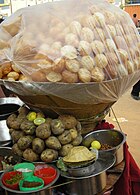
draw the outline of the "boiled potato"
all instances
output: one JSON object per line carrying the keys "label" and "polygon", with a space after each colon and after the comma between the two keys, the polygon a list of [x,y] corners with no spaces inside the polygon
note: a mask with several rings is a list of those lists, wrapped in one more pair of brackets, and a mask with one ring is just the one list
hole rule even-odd
{"label": "boiled potato", "polygon": [[71,142],[72,144],[72,145],[76,146],[80,145],[81,141],[82,143],[82,139],[83,139],[81,134],[77,134],[79,135]]}
{"label": "boiled potato", "polygon": [[73,149],[73,145],[71,144],[65,144],[67,145],[63,145],[61,149],[59,151],[59,155],[63,157],[67,155],[68,155],[68,154],[71,149],[72,147]]}
{"label": "boiled potato", "polygon": [[69,131],[72,139],[73,141],[78,135],[78,134],[77,130],[73,128],[74,129],[70,129]]}
{"label": "boiled potato", "polygon": [[24,150],[30,146],[32,142],[32,139],[28,136],[24,136],[20,138],[17,143],[19,148],[19,149]]}
{"label": "boiled potato", "polygon": [[50,136],[45,142],[45,143],[47,147],[52,149],[59,150],[61,147],[60,141],[58,140],[59,139],[54,136]]}
{"label": "boiled potato", "polygon": [[17,115],[16,114],[12,114],[7,118],[6,122],[8,127],[11,128],[12,128],[11,125],[11,124],[17,117]]}
{"label": "boiled potato", "polygon": [[58,135],[62,134],[63,133],[65,128],[64,125],[61,120],[57,119],[53,119],[55,120],[52,120],[51,125],[51,129],[53,133],[53,134]]}
{"label": "boiled potato", "polygon": [[12,147],[12,149],[13,153],[14,153],[21,157],[23,156],[23,151],[19,149],[21,148],[19,148],[17,143],[15,143]]}
{"label": "boiled potato", "polygon": [[51,134],[50,125],[48,123],[44,123],[40,125],[36,128],[36,136],[39,138],[43,139],[43,140],[48,138]]}
{"label": "boiled potato", "polygon": [[65,130],[62,134],[58,136],[58,139],[62,145],[64,145],[69,143],[73,140],[72,139],[70,132],[67,130]]}
{"label": "boiled potato", "polygon": [[39,160],[39,155],[34,152],[31,148],[27,148],[23,153],[23,155],[24,159],[25,159],[32,162]]}
{"label": "boiled potato", "polygon": [[13,143],[16,143],[19,139],[25,135],[26,134],[22,131],[19,131],[13,130],[11,134],[11,136]]}
{"label": "boiled potato", "polygon": [[32,144],[32,148],[35,153],[40,154],[45,148],[45,144],[43,140],[39,138],[35,138],[34,140],[33,138]]}
{"label": "boiled potato", "polygon": [[35,133],[36,127],[33,122],[26,119],[26,120],[23,121],[20,126],[20,129],[24,131],[25,133],[25,134],[29,135],[33,135]]}
{"label": "boiled potato", "polygon": [[42,161],[47,162],[51,162],[57,159],[58,155],[58,152],[55,150],[51,149],[47,149],[42,152],[40,157]]}

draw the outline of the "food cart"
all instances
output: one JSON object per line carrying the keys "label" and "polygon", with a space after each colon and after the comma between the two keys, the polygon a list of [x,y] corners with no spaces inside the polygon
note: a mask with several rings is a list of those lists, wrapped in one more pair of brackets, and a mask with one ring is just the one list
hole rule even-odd
{"label": "food cart", "polygon": [[[0,83],[10,90],[24,102],[31,111],[36,113],[41,112],[45,115],[40,118],[49,118],[48,124],[51,124],[51,133],[56,136],[63,146],[66,144],[60,137],[63,131],[68,132],[72,128],[78,132],[76,135],[82,137],[93,131],[98,122],[104,119],[110,108],[119,98],[122,94],[138,80],[140,75],[140,55],[139,51],[140,45],[140,38],[136,28],[128,15],[123,11],[107,2],[101,0],[97,3],[93,0],[87,2],[80,0],[76,1],[72,0],[55,2],[29,7],[19,10],[1,24],[0,29],[1,54],[0,65],[0,74],[1,78]],[[61,186],[65,184],[68,184],[64,193],[83,195],[88,190],[88,195],[100,193],[106,186],[106,171],[114,165],[116,158],[109,153],[107,158],[104,153],[95,162],[95,170],[89,176],[76,177],[60,171],[61,182],[56,185]],[[62,128],[62,125],[66,119],[62,122],[61,127],[62,132],[55,131],[53,121],[61,119],[66,115],[71,117],[75,121],[74,126]],[[54,186],[46,190],[47,186],[44,191],[34,191],[33,194],[50,193],[55,193]],[[45,137],[40,137],[37,133],[38,124],[34,124],[33,134],[38,138],[45,140],[45,144],[49,147]],[[23,130],[26,136],[30,133],[20,126],[14,129],[7,118],[7,123],[13,130]],[[14,123],[20,114],[20,111],[11,119]],[[7,194],[18,193],[24,193],[20,191],[13,191],[9,190]],[[60,148],[58,147],[55,152],[60,154]],[[28,152],[34,150],[29,145]],[[29,160],[27,152],[24,160]],[[38,161],[38,155],[35,155],[35,161]],[[48,161],[41,157],[41,160],[47,163]],[[19,146],[23,153],[24,147]],[[104,165],[108,158],[107,167]],[[124,167],[124,162],[122,162],[122,170]],[[78,146],[83,142],[79,141]],[[70,140],[68,144],[75,140]],[[125,19],[126,23],[122,23]]]}

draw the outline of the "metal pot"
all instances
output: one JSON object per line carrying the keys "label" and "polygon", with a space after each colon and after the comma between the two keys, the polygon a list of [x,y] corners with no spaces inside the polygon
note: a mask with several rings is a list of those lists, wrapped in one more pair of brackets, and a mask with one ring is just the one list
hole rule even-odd
{"label": "metal pot", "polygon": [[109,129],[105,130],[100,130],[94,131],[88,134],[83,138],[82,145],[83,145],[89,148],[93,140],[97,140],[102,144],[107,144],[113,147],[110,149],[103,150],[99,150],[99,154],[106,153],[107,152],[114,154],[115,154],[116,158],[116,162],[115,162],[114,166],[120,163],[124,158],[123,150],[123,146],[126,140],[126,137],[124,133],[118,130],[112,129]]}
{"label": "metal pot", "polygon": [[91,195],[96,194],[100,192],[105,188],[106,184],[106,173],[105,171],[103,172],[98,175],[84,179],[74,180],[70,183],[66,185],[66,194],[71,195]]}
{"label": "metal pot", "polygon": [[[90,175],[86,176],[78,177],[80,176],[75,177],[70,175],[69,172],[61,172],[61,176],[65,178],[66,181],[64,182],[68,182],[66,186],[65,184],[65,193],[68,195],[86,195],[84,194],[92,195],[96,194],[100,192],[105,188],[106,184],[106,170],[107,170],[111,167],[112,167],[116,160],[114,155],[110,153],[104,153],[106,154],[101,154],[94,164],[94,169],[91,173]],[[72,182],[69,182],[70,181]]]}

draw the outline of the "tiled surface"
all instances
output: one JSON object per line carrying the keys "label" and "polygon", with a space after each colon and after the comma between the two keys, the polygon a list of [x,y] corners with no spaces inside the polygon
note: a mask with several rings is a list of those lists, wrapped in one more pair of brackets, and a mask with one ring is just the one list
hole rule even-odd
{"label": "tiled surface", "polygon": [[[133,157],[139,166],[140,168],[140,101],[133,100],[130,94],[131,90],[130,90],[124,94],[112,107],[118,120],[123,121],[124,119],[124,122],[119,122],[120,125],[122,130],[126,135],[127,133],[127,143],[129,147],[129,151],[130,151]],[[116,122],[112,121],[114,120],[114,116],[112,112],[111,111],[111,115],[109,118],[109,114],[106,118],[107,121],[115,125],[115,128],[119,130],[119,128]]]}

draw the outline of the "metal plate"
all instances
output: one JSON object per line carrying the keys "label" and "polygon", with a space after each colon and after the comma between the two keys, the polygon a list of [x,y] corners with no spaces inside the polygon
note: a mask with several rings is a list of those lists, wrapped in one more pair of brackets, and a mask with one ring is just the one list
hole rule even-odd
{"label": "metal plate", "polygon": [[[18,163],[21,162],[22,159],[20,159],[22,158],[17,155],[15,153],[14,155],[11,148],[9,147],[0,147],[0,156],[13,156],[13,161],[14,161],[13,165]],[[8,167],[7,169],[3,170],[0,171],[0,174],[7,171],[7,170],[12,169],[12,166]]]}
{"label": "metal plate", "polygon": [[60,173],[58,169],[56,167],[55,169],[57,170],[57,174],[55,179],[49,184],[38,190],[26,191],[26,192],[18,190],[13,190],[9,188],[8,188],[2,184],[4,183],[1,182],[2,180],[2,176],[3,178],[4,172],[1,176],[0,179],[0,186],[7,191],[12,192],[14,194],[25,194],[34,193],[45,190],[51,186],[58,180]]}
{"label": "metal plate", "polygon": [[100,154],[98,159],[95,161],[94,165],[95,169],[94,170],[91,174],[91,175],[79,177],[75,177],[71,176],[68,172],[65,172],[61,171],[61,176],[69,179],[85,179],[96,176],[104,172],[113,166],[116,160],[115,155],[114,155],[110,153],[103,153],[101,154]]}
{"label": "metal plate", "polygon": [[7,142],[8,140],[8,143],[11,139],[11,137],[9,133],[9,129],[6,124],[6,120],[1,120],[0,123],[0,146],[1,146],[5,143],[3,142]]}

